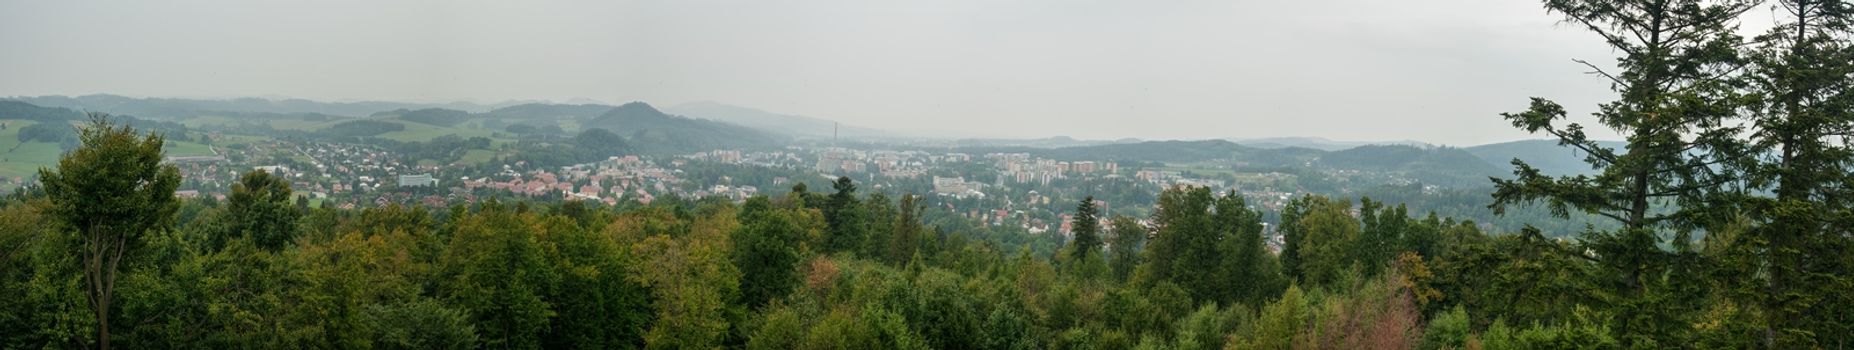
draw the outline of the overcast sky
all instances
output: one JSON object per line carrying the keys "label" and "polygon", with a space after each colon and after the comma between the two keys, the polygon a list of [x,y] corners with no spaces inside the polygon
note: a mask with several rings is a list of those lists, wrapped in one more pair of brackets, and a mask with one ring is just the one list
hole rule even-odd
{"label": "overcast sky", "polygon": [[1342,0],[1314,1],[880,0],[553,2],[515,1],[0,1],[0,95],[73,95],[108,93],[142,97],[196,97],[285,96],[324,100],[477,101],[589,98],[609,102],[644,101],[660,106],[713,101],[879,128],[1013,137],[1144,138],[1186,139],[1315,136],[1344,140],[1415,140],[1462,146],[1534,137],[1513,129],[1496,114],[1523,108],[1531,95],[1557,99],[1581,116],[1610,96],[1602,80],[1582,74],[1573,57],[1607,62],[1612,54],[1592,34],[1560,23],[1533,0]]}

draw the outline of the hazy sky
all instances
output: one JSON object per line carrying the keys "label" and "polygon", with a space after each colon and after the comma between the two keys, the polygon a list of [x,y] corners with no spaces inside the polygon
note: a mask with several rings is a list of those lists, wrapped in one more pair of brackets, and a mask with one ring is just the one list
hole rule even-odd
{"label": "hazy sky", "polygon": [[556,2],[513,1],[0,1],[0,95],[97,94],[166,97],[288,96],[324,100],[478,101],[587,98],[615,102],[639,100],[662,106],[698,101],[714,101],[880,128],[1018,137],[1066,135],[1082,138],[1186,138],[1317,136],[1346,140],[1417,140],[1462,145],[1535,137],[1513,130],[1497,113],[1522,109],[1530,95],[1557,99],[1581,116],[1610,95],[1601,79],[1582,74],[1573,57],[1607,62],[1612,54],[1592,35],[1561,23],[1533,0],[1131,1],[1061,0],[879,0]]}

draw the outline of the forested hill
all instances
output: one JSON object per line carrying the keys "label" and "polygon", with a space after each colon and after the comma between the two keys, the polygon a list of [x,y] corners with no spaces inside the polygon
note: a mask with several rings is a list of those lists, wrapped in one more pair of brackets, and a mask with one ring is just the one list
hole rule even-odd
{"label": "forested hill", "polygon": [[60,121],[74,121],[82,118],[82,113],[67,108],[45,107],[18,101],[0,100],[0,119],[8,119],[29,120],[41,122]]}
{"label": "forested hill", "polygon": [[626,137],[628,142],[640,153],[654,154],[669,153],[685,153],[728,148],[764,148],[778,146],[778,139],[762,131],[728,123],[670,115],[666,114],[643,102],[631,102],[614,108],[600,116],[583,123],[582,129],[598,128],[605,129]]}
{"label": "forested hill", "polygon": [[1456,185],[1469,185],[1484,186],[1489,176],[1503,175],[1502,167],[1491,164],[1460,149],[1445,147],[1422,147],[1403,145],[1367,145],[1344,150],[1325,153],[1316,161],[1320,165],[1336,169],[1378,172],[1403,173],[1426,181]]}
{"label": "forested hill", "polygon": [[370,117],[379,118],[386,117],[432,125],[449,127],[454,126],[473,117],[469,112],[458,110],[439,108],[426,108],[415,110],[401,109],[375,113]]}
{"label": "forested hill", "polygon": [[498,108],[485,114],[490,117],[535,121],[555,121],[563,119],[590,119],[603,115],[616,107],[599,104],[554,104],[530,103]]}
{"label": "forested hill", "polygon": [[797,137],[820,137],[867,138],[887,136],[891,133],[880,130],[843,124],[830,120],[807,116],[777,113],[751,108],[712,102],[694,102],[669,107],[665,109],[667,113],[724,122],[748,127],[768,132]]}
{"label": "forested hill", "polygon": [[116,95],[98,94],[73,97],[60,96],[11,97],[7,99],[48,107],[59,107],[159,119],[189,118],[204,115],[256,113],[281,114],[297,114],[312,113],[353,117],[366,116],[377,112],[404,109],[444,108],[475,112],[488,111],[492,106],[461,102],[434,104],[372,101],[356,102],[327,102],[298,99],[237,98],[229,99],[136,98]]}
{"label": "forested hill", "polygon": [[[1510,169],[1510,161],[1516,158],[1521,160],[1549,175],[1573,175],[1594,173],[1589,164],[1584,161],[1585,153],[1568,146],[1559,146],[1555,140],[1523,140],[1517,141],[1482,145],[1463,149],[1484,161]],[[1620,151],[1625,149],[1626,143],[1611,141],[1599,141],[1600,145],[1616,149]]]}

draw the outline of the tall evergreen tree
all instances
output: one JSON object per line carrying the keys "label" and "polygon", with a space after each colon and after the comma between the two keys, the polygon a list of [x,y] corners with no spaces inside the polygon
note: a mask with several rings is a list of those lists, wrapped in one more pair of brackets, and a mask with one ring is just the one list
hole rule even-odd
{"label": "tall evergreen tree", "polygon": [[1846,258],[1850,249],[1846,211],[1854,207],[1854,176],[1847,170],[1854,165],[1854,149],[1843,140],[1854,133],[1854,47],[1848,41],[1854,21],[1854,4],[1836,0],[1778,0],[1778,14],[1786,18],[1757,39],[1760,45],[1750,52],[1752,88],[1760,98],[1752,107],[1754,153],[1758,157],[1747,163],[1752,186],[1772,192],[1775,197],[1754,199],[1751,212],[1764,223],[1742,242],[1763,256],[1750,271],[1765,270],[1763,283],[1747,294],[1760,296],[1765,318],[1763,345],[1773,348],[1805,348],[1854,342],[1854,318],[1838,311],[1853,307],[1846,292],[1836,292],[1833,286],[1854,285]]}
{"label": "tall evergreen tree", "polygon": [[1564,15],[1565,21],[1597,34],[1618,54],[1616,73],[1586,62],[1596,75],[1606,78],[1621,98],[1598,106],[1597,121],[1625,137],[1626,149],[1609,148],[1590,138],[1581,124],[1564,122],[1566,110],[1556,102],[1534,97],[1527,112],[1502,114],[1517,128],[1557,138],[1559,144],[1580,150],[1598,175],[1551,177],[1515,159],[1515,179],[1496,179],[1493,208],[1497,214],[1518,203],[1545,202],[1557,217],[1566,217],[1572,208],[1616,221],[1620,230],[1588,232],[1582,248],[1564,251],[1597,263],[1603,272],[1598,285],[1610,311],[1619,317],[1615,331],[1631,346],[1669,346],[1690,326],[1684,319],[1699,302],[1691,300],[1692,280],[1677,271],[1695,265],[1675,263],[1693,257],[1693,251],[1666,251],[1661,245],[1685,246],[1690,233],[1718,220],[1731,209],[1720,200],[1733,194],[1738,176],[1722,165],[1744,151],[1737,137],[1743,129],[1729,123],[1745,102],[1730,79],[1740,62],[1736,49],[1741,40],[1733,34],[1735,18],[1753,5],[1749,0],[1544,0],[1546,10]]}
{"label": "tall evergreen tree", "polygon": [[131,126],[119,124],[104,114],[92,113],[90,123],[80,130],[81,145],[60,158],[57,169],[40,169],[40,179],[51,205],[48,211],[70,233],[82,267],[84,292],[96,323],[97,344],[102,350],[110,347],[111,306],[116,294],[117,280],[126,256],[135,255],[145,235],[167,228],[177,207],[174,192],[180,181],[178,170],[170,165],[162,165],[164,137],[155,134],[141,135]]}
{"label": "tall evergreen tree", "polygon": [[1145,283],[1171,282],[1186,290],[1194,300],[1219,300],[1224,291],[1224,278],[1221,274],[1224,256],[1223,245],[1219,243],[1225,236],[1214,213],[1216,200],[1207,187],[1174,187],[1161,193],[1157,210],[1153,214],[1157,232],[1145,254],[1145,263],[1142,267]]}
{"label": "tall evergreen tree", "polygon": [[1280,278],[1278,263],[1272,255],[1268,253],[1263,242],[1263,232],[1262,213],[1248,208],[1246,201],[1240,193],[1232,190],[1217,200],[1215,208],[1219,229],[1225,234],[1218,243],[1222,261],[1219,268],[1223,293],[1217,296],[1216,302],[1227,304],[1238,302],[1248,305],[1259,305],[1277,294],[1279,289],[1285,287]]}
{"label": "tall evergreen tree", "polygon": [[1313,199],[1312,195],[1303,195],[1288,202],[1280,212],[1277,231],[1283,238],[1283,245],[1279,257],[1282,274],[1289,282],[1300,282],[1302,278],[1301,262],[1302,240],[1305,231],[1300,224],[1301,220],[1311,208]]}
{"label": "tall evergreen tree", "polygon": [[905,264],[915,256],[921,245],[925,229],[920,221],[920,213],[923,208],[920,197],[910,195],[903,195],[900,201],[900,206],[895,216],[886,246],[886,259],[890,264],[901,265]]}
{"label": "tall evergreen tree", "polygon": [[827,240],[828,250],[833,252],[856,251],[860,250],[863,246],[867,233],[864,211],[856,194],[857,187],[849,177],[839,177],[833,184],[836,193],[830,195],[824,211],[830,230],[830,234]]}
{"label": "tall evergreen tree", "polygon": [[1076,213],[1071,220],[1071,230],[1073,234],[1072,249],[1071,253],[1074,260],[1078,262],[1083,261],[1086,256],[1099,253],[1102,245],[1098,213],[1093,196],[1087,196],[1077,205]]}

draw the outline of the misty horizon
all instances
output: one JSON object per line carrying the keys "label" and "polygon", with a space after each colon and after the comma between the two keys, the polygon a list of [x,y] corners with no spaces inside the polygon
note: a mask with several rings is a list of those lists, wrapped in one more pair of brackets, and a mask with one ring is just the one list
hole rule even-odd
{"label": "misty horizon", "polygon": [[19,3],[0,4],[0,46],[34,54],[0,56],[0,96],[111,94],[160,97],[287,97],[326,101],[466,101],[555,100],[643,101],[662,106],[712,101],[881,129],[994,138],[1034,138],[1063,135],[1081,139],[1246,139],[1289,136],[1368,141],[1415,140],[1438,144],[1471,145],[1542,137],[1511,128],[1498,114],[1524,109],[1527,96],[1553,98],[1571,108],[1573,120],[1589,123],[1594,104],[1614,96],[1574,58],[1606,63],[1613,54],[1585,32],[1527,2],[1444,0],[1394,4],[1355,0],[1344,4],[1201,2],[1157,4],[1115,2],[994,4],[979,1],[896,7],[827,0],[775,5],[718,1],[593,4],[544,3],[513,5],[487,2],[399,3],[341,2],[308,6],[228,6],[207,2],[147,4]]}
{"label": "misty horizon", "polygon": [[[357,99],[319,100],[284,96],[134,96],[106,93],[93,93],[80,95],[0,96],[0,100],[43,98],[74,98],[86,96],[116,96],[137,99],[155,99],[209,101],[231,101],[243,99],[258,99],[274,102],[297,100],[321,103],[358,104],[367,103],[382,103],[418,105],[424,108],[454,109],[472,113],[486,113],[499,108],[528,104],[571,105],[594,105],[617,106],[630,103],[644,103],[678,116],[727,122],[727,120],[696,114],[675,112],[686,106],[705,104],[747,109],[768,114],[811,118],[838,123],[845,128],[864,128],[864,125],[846,123],[826,117],[793,114],[727,103],[722,101],[697,101],[668,105],[638,100],[617,102],[609,100],[579,97],[559,100],[529,99],[493,101],[468,99],[458,100],[403,100]],[[1472,144],[1452,144],[1412,138],[1346,139],[1314,135],[1280,135],[1249,137],[1161,138],[1126,137],[1110,138],[1088,138],[1062,134],[1049,134],[1045,135],[962,133],[958,130],[898,130],[867,128],[886,133],[881,138],[955,141],[960,140],[1018,140],[1067,139],[1096,142],[1149,141],[1196,141],[1217,140],[1245,143],[1264,142],[1270,147],[1282,147],[1292,145],[1278,142],[1285,141],[1295,142],[1301,141],[1339,148],[1366,145],[1412,145],[1454,147],[1465,147],[1526,141],[1548,140],[1547,138],[1534,136]],[[118,113],[105,109],[74,108],[79,110],[136,116],[132,113]],[[346,117],[365,118],[369,115],[341,115]],[[320,113],[311,111],[297,111],[307,113]]]}

